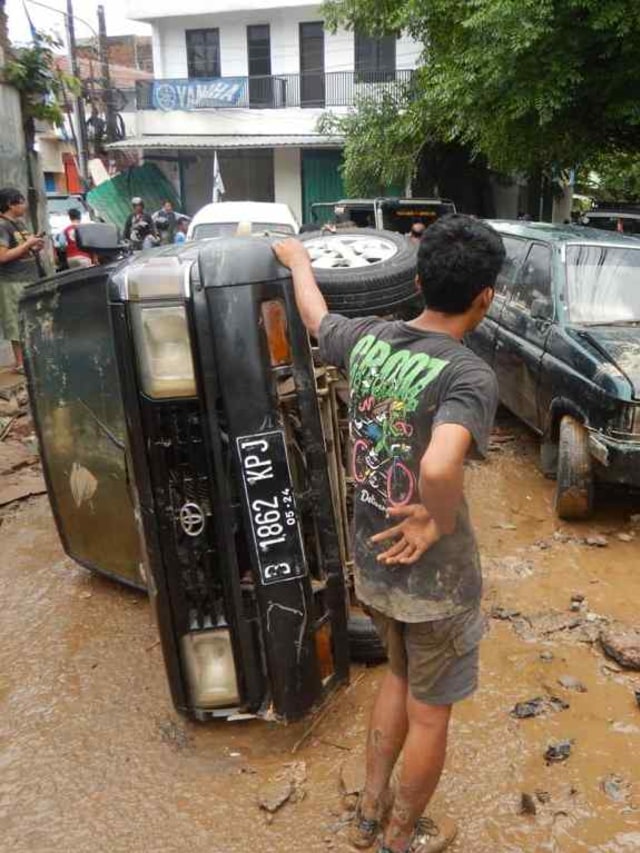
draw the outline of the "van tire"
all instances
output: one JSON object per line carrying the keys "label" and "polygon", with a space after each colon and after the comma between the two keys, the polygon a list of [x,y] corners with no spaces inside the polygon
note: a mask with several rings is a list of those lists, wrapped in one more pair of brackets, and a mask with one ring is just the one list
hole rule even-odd
{"label": "van tire", "polygon": [[350,658],[353,662],[376,664],[386,661],[387,655],[378,633],[370,617],[361,611],[352,609],[349,614],[348,625],[348,634]]}
{"label": "van tire", "polygon": [[566,414],[561,420],[559,434],[557,478],[554,506],[557,515],[564,520],[579,520],[589,517],[593,510],[594,491],[592,462],[588,444],[588,433],[582,423]]}
{"label": "van tire", "polygon": [[303,243],[321,239],[328,248],[333,240],[337,241],[353,235],[363,239],[381,240],[394,245],[397,251],[388,259],[360,267],[314,268],[315,277],[331,311],[350,317],[402,313],[406,316],[416,316],[422,309],[422,297],[417,290],[415,282],[417,253],[414,246],[401,234],[367,228],[349,228],[340,230],[334,234],[319,231],[305,233],[299,236]]}

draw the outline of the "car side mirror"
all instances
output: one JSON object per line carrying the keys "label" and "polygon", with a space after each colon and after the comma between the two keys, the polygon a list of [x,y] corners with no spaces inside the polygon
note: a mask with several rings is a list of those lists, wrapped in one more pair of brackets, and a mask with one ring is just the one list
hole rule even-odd
{"label": "car side mirror", "polygon": [[538,297],[533,300],[530,312],[532,319],[537,319],[549,321],[553,319],[553,304],[551,299],[547,297]]}
{"label": "car side mirror", "polygon": [[79,249],[99,255],[115,255],[121,250],[122,246],[119,241],[117,227],[109,223],[99,223],[93,222],[78,225],[75,230],[76,234],[76,241]]}

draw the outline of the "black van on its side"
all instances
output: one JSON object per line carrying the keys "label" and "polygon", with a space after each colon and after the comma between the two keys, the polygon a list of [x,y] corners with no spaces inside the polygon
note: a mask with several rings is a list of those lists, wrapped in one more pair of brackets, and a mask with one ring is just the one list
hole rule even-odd
{"label": "black van on its side", "polygon": [[495,299],[485,320],[468,338],[469,346],[495,368],[499,383],[501,403],[542,436],[542,465],[547,474],[557,476],[556,512],[565,519],[587,517],[592,510],[594,479],[640,487],[640,244],[636,239],[578,226],[495,221],[490,223],[500,232],[508,255],[497,283]]}

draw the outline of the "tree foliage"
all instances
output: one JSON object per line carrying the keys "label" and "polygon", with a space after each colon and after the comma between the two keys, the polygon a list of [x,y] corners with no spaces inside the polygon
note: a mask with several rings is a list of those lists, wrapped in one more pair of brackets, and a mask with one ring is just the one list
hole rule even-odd
{"label": "tree foliage", "polygon": [[79,82],[74,78],[62,72],[56,67],[54,50],[62,45],[58,40],[44,33],[37,33],[33,44],[13,51],[13,55],[5,65],[4,78],[17,89],[21,97],[23,117],[28,138],[33,135],[33,120],[42,120],[61,127],[65,116],[66,91],[76,93],[79,89]]}
{"label": "tree foliage", "polygon": [[[342,126],[347,138],[347,173],[358,166],[349,162],[350,130],[361,132],[377,147],[386,135],[383,151],[399,150],[406,144],[414,153],[427,135],[468,145],[473,152],[484,154],[493,169],[530,174],[541,171],[553,175],[608,152],[634,152],[640,148],[640,10],[637,0],[402,0],[326,0],[324,11],[328,27],[344,26],[377,35],[404,31],[426,45],[411,93],[390,117],[387,110],[361,110],[361,119],[350,116]],[[389,119],[385,133],[380,130],[384,118]]]}
{"label": "tree foliage", "polygon": [[583,168],[577,176],[577,182],[580,190],[594,197],[600,201],[636,202],[640,204],[640,155],[616,153],[600,156]]}

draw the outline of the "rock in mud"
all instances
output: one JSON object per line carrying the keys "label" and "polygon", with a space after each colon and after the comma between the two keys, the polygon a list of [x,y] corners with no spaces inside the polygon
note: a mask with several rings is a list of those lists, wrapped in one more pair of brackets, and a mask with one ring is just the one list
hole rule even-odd
{"label": "rock in mud", "polygon": [[500,606],[494,606],[490,613],[491,618],[499,620],[511,620],[520,616],[520,611],[513,609]]}
{"label": "rock in mud", "polygon": [[587,692],[586,686],[578,679],[570,675],[563,675],[558,678],[558,684],[568,690],[583,693]]}
{"label": "rock in mud", "polygon": [[635,689],[634,693],[637,706],[640,708],[640,689]]}
{"label": "rock in mud", "polygon": [[546,662],[550,662],[554,660],[554,655],[552,652],[548,651],[542,651],[539,656],[542,661]]}
{"label": "rock in mud", "polygon": [[560,698],[553,696],[537,697],[530,700],[516,704],[510,713],[514,718],[523,719],[539,716],[548,711],[561,711],[569,708],[569,704]]}
{"label": "rock in mud", "polygon": [[625,533],[626,532],[621,532],[617,534],[617,540],[627,543],[632,542],[635,538],[633,534]]}
{"label": "rock in mud", "polygon": [[640,670],[640,629],[619,622],[609,625],[600,632],[600,641],[604,652],[622,666],[629,669]]}
{"label": "rock in mud", "polygon": [[610,774],[601,781],[601,787],[603,791],[609,798],[615,802],[625,802],[628,798],[629,794],[628,785],[624,778],[617,774]]}
{"label": "rock in mud", "polygon": [[537,814],[537,809],[535,801],[533,796],[529,793],[523,792],[521,795],[520,814],[535,815]]}
{"label": "rock in mud", "polygon": [[289,799],[294,791],[294,785],[290,779],[268,782],[258,796],[258,804],[260,808],[272,814],[279,810]]}
{"label": "rock in mud", "polygon": [[607,547],[609,543],[606,537],[602,535],[592,535],[584,538],[584,544],[593,547]]}
{"label": "rock in mud", "polygon": [[547,764],[556,763],[565,761],[570,757],[574,741],[571,739],[566,739],[564,740],[556,741],[549,743],[545,752],[544,757]]}

